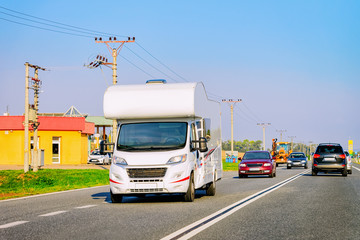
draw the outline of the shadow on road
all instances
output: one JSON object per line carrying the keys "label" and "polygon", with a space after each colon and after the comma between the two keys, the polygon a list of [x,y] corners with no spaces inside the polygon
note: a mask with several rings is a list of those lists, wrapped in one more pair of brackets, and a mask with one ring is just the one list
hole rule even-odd
{"label": "shadow on road", "polygon": [[[312,176],[312,174],[311,173],[303,174],[303,176],[314,177],[314,178],[319,177],[344,177],[341,173],[333,172],[326,173],[322,172],[320,172],[316,175],[318,176]],[[350,174],[347,175],[350,176]]]}
{"label": "shadow on road", "polygon": [[101,192],[99,193],[98,193],[91,195],[92,198],[97,200],[98,199],[104,199],[104,201],[109,202],[111,202],[110,195],[110,193],[108,192]]}
{"label": "shadow on road", "polygon": [[[130,195],[126,195],[123,197],[122,204],[125,203],[159,203],[170,202],[168,203],[175,202],[184,202],[182,194],[142,194],[134,196]],[[104,201],[111,203],[110,193],[108,192],[102,192],[91,195],[92,199],[104,199]],[[205,196],[206,196],[206,191],[204,190],[196,190],[195,199],[199,199]]]}

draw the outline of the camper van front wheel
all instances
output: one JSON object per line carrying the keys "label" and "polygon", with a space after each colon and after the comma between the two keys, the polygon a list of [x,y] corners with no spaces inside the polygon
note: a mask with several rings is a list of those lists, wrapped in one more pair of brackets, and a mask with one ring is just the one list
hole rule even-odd
{"label": "camper van front wheel", "polygon": [[216,172],[214,175],[214,178],[213,182],[209,183],[209,184],[206,189],[206,195],[209,196],[214,196],[216,192]]}
{"label": "camper van front wheel", "polygon": [[187,202],[193,202],[195,197],[195,192],[194,177],[193,173],[191,173],[189,181],[189,186],[187,191],[184,197],[184,200]]}
{"label": "camper van front wheel", "polygon": [[113,194],[111,190],[110,189],[110,194],[112,203],[121,203],[122,201],[123,196],[120,194]]}

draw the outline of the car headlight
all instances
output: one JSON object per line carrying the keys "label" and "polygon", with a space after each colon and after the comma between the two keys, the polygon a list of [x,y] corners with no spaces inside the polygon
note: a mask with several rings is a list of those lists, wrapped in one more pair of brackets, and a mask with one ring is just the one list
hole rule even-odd
{"label": "car headlight", "polygon": [[272,165],[269,163],[265,163],[264,165],[265,167],[270,166]]}
{"label": "car headlight", "polygon": [[238,165],[241,167],[246,167],[246,164],[243,163],[243,164]]}
{"label": "car headlight", "polygon": [[304,163],[307,161],[303,160],[300,162]]}
{"label": "car headlight", "polygon": [[122,165],[128,165],[125,159],[122,159],[124,158],[114,156],[113,159],[113,164]]}
{"label": "car headlight", "polygon": [[287,163],[292,163],[292,161],[290,160],[288,160]]}
{"label": "car headlight", "polygon": [[168,164],[172,164],[185,162],[187,158],[187,154],[183,154],[183,155],[176,156],[169,159],[167,163]]}

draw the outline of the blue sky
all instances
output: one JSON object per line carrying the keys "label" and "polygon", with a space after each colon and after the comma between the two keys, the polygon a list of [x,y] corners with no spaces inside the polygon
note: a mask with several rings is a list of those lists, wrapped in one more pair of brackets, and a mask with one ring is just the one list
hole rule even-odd
{"label": "blue sky", "polygon": [[[122,58],[118,58],[118,84],[140,84],[151,78],[165,78],[169,82],[202,81],[210,95],[217,100],[224,98],[241,98],[243,102],[235,105],[234,126],[234,136],[236,140],[262,140],[262,129],[255,124],[261,122],[272,123],[266,130],[266,140],[268,148],[272,138],[280,136],[276,130],[286,129],[283,140],[289,140],[289,136],[296,136],[295,142],[339,142],[347,149],[347,139],[354,139],[354,149],[360,149],[360,127],[357,123],[360,114],[358,110],[359,96],[360,30],[360,1],[354,1],[153,1],[34,1],[1,1],[0,7],[73,26],[125,36],[135,36],[138,44],[129,44],[120,53],[142,70],[138,69]],[[8,105],[10,115],[22,115],[24,110],[25,61],[51,70],[40,73],[39,78],[43,81],[42,92],[40,96],[40,112],[65,112],[72,104],[82,112],[94,115],[102,115],[102,96],[107,86],[111,84],[111,69],[89,69],[82,66],[99,53],[110,56],[105,44],[96,44],[93,38],[75,36],[42,30],[17,24],[0,19],[1,36],[0,41],[0,82],[2,86],[0,92],[0,111],[5,112]],[[223,140],[230,139],[230,106],[222,102]],[[35,19],[0,8],[0,18],[43,27],[52,28],[7,15],[11,14],[39,21]],[[172,73],[143,50],[140,45],[177,74]],[[133,54],[131,50],[164,73],[158,71]]]}

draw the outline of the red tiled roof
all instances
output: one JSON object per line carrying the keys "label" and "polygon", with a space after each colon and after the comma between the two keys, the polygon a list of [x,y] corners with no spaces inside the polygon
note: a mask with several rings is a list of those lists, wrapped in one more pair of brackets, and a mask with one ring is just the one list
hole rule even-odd
{"label": "red tiled roof", "polygon": [[[41,131],[80,131],[86,134],[93,134],[95,131],[95,123],[86,122],[84,117],[65,117],[43,116],[39,116],[39,120],[40,124],[38,130]],[[0,116],[0,130],[24,130],[24,126],[23,124],[24,120],[24,116]],[[31,123],[28,129],[32,130]]]}

